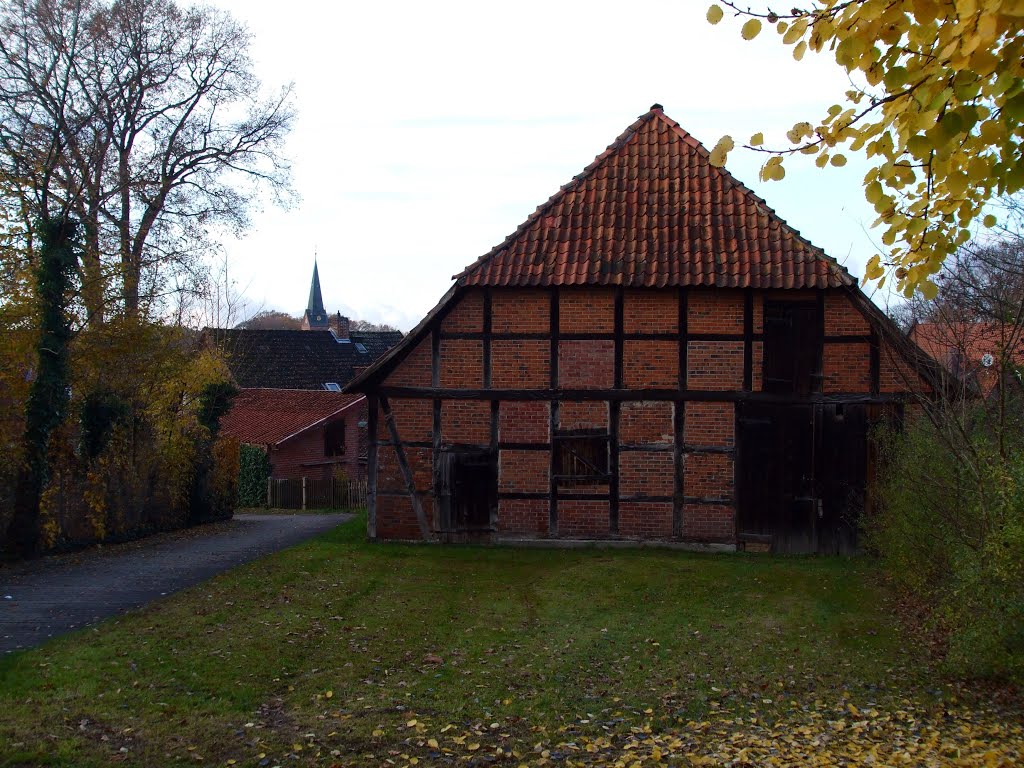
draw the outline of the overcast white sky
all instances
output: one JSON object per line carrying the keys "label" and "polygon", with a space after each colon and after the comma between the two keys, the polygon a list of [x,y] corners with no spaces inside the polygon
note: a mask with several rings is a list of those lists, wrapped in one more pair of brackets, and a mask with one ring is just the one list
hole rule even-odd
{"label": "overcast white sky", "polygon": [[[724,132],[743,142],[759,130],[782,146],[785,131],[800,119],[815,120],[849,85],[831,58],[809,56],[797,64],[772,32],[750,43],[740,40],[738,23],[707,24],[703,0],[465,2],[359,2],[211,0],[250,26],[258,74],[268,87],[295,81],[299,118],[288,148],[300,203],[286,212],[269,206],[254,216],[254,227],[243,239],[225,243],[232,274],[252,310],[271,308],[302,314],[316,250],[326,309],[411,329],[447,290],[452,275],[497,244],[655,102],[710,149]],[[761,158],[737,149],[727,167],[797,229],[860,277],[876,241],[868,229],[874,218],[859,185],[867,166],[853,162],[841,169],[817,170],[810,157],[790,160],[785,181],[762,184],[757,179]]]}

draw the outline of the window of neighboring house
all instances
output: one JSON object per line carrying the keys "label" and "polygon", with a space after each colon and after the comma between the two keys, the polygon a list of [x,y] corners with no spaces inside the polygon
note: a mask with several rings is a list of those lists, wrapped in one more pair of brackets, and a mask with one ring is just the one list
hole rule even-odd
{"label": "window of neighboring house", "polygon": [[607,482],[609,474],[608,456],[609,436],[604,430],[568,430],[556,433],[554,442],[555,458],[555,473],[558,480],[573,482]]}
{"label": "window of neighboring house", "polygon": [[324,432],[324,453],[326,457],[341,456],[345,455],[345,424],[343,420],[326,425]]}
{"label": "window of neighboring house", "polygon": [[324,382],[324,388],[329,391],[340,392],[341,390],[340,384],[333,382]]}

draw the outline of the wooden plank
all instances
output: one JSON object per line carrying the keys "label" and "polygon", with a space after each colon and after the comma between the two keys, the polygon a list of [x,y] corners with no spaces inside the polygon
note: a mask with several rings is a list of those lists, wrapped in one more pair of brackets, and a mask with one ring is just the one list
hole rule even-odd
{"label": "wooden plank", "polygon": [[[551,449],[549,453],[549,535],[558,536],[558,491],[556,475],[556,455],[554,438],[559,424],[559,402],[554,395],[550,399],[549,416],[549,439],[551,443]],[[550,309],[549,386],[552,393],[557,392],[558,384],[559,320],[559,290],[555,286],[550,293]]]}
{"label": "wooden plank", "polygon": [[416,489],[413,475],[407,460],[394,417],[387,396],[380,395],[380,403],[391,438],[394,443],[399,467],[406,485],[407,492],[414,509],[423,539],[427,541],[434,539],[432,534]]}
{"label": "wooden plank", "polygon": [[378,425],[378,400],[376,394],[370,393],[367,397],[368,411],[367,425],[368,433],[367,480],[368,538],[376,539],[376,510],[378,455],[378,441],[377,437]]}
{"label": "wooden plank", "polygon": [[[611,534],[618,534],[619,530],[620,458],[619,433],[621,405],[620,401],[609,401],[608,406],[609,428],[609,529]],[[617,286],[614,293],[614,302],[613,383],[615,389],[622,389],[624,381],[624,288]]]}
{"label": "wooden plank", "polygon": [[744,337],[743,360],[743,383],[742,388],[747,391],[752,390],[752,381],[753,337],[753,290],[748,288],[744,292]]}
{"label": "wooden plank", "polygon": [[870,335],[869,362],[869,386],[871,395],[876,396],[880,393],[880,340],[876,330],[873,327]]}
{"label": "wooden plank", "polygon": [[483,312],[482,322],[483,332],[482,336],[483,356],[483,371],[484,387],[489,389],[492,385],[492,346],[491,342],[492,328],[492,295],[491,288],[488,287],[484,289],[482,314]]}
{"label": "wooden plank", "polygon": [[841,403],[876,403],[909,402],[915,398],[909,393],[880,393],[876,395],[865,393],[813,393],[804,396],[737,390],[701,390],[653,389],[649,390],[579,389],[467,389],[391,386],[384,386],[377,391],[385,397],[416,399],[492,400],[507,401],[536,401],[551,400],[580,402],[589,401],[659,401],[682,402],[688,401],[707,402],[758,402],[784,404]]}
{"label": "wooden plank", "polygon": [[[673,491],[672,534],[673,538],[682,538],[684,525],[685,469],[683,465],[685,425],[685,401],[677,400],[673,406]],[[679,348],[678,395],[682,397],[688,395],[688,344],[689,340],[688,317],[688,288],[680,288],[678,296],[677,318],[680,341]]]}

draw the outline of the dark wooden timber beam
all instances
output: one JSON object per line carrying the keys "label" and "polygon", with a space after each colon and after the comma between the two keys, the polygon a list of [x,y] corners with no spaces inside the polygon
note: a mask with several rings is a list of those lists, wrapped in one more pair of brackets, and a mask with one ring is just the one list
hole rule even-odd
{"label": "dark wooden timber beam", "polygon": [[549,385],[552,396],[546,399],[550,400],[549,413],[549,438],[551,445],[549,460],[549,535],[558,536],[558,493],[555,434],[559,423],[559,402],[557,398],[558,380],[559,374],[558,367],[560,314],[559,309],[559,288],[553,287],[550,293],[550,310],[549,330],[550,338]]}
{"label": "dark wooden timber beam", "polygon": [[[673,402],[673,489],[672,534],[673,538],[681,538],[683,533],[683,522],[685,483],[685,473],[683,464],[685,425],[685,400],[678,399]],[[688,288],[679,288],[678,295],[677,318],[679,339],[677,397],[682,398],[686,394],[688,387]]]}
{"label": "dark wooden timber beam", "polygon": [[911,401],[914,397],[905,393],[882,393],[875,395],[864,393],[814,393],[804,396],[734,390],[688,390],[684,391],[659,389],[578,389],[568,390],[546,389],[467,389],[387,386],[379,388],[379,393],[386,397],[420,399],[438,398],[464,400],[531,401],[543,400],[560,401],[604,401],[741,402],[752,402],[782,404],[867,404]]}
{"label": "dark wooden timber beam", "polygon": [[368,536],[372,539],[376,539],[376,510],[378,455],[378,400],[376,395],[371,393],[367,397],[368,410],[367,423],[368,436],[367,489],[368,524]]}
{"label": "dark wooden timber beam", "polygon": [[752,289],[747,288],[744,292],[744,319],[743,376],[742,388],[749,392],[752,388],[752,368],[754,335],[753,330],[753,314],[754,298]]}

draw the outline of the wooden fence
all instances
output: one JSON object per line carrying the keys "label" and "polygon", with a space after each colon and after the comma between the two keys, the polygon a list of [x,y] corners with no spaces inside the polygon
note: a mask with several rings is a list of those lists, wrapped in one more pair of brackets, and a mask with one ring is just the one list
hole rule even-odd
{"label": "wooden fence", "polygon": [[267,506],[271,508],[296,509],[352,509],[365,506],[367,498],[367,481],[307,478],[303,478],[276,479],[270,478],[267,482]]}

